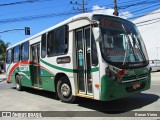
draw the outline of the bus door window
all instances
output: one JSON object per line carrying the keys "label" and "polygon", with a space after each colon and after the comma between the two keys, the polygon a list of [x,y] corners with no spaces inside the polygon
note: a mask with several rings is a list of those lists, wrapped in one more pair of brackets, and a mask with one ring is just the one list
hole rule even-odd
{"label": "bus door window", "polygon": [[83,34],[82,30],[76,32],[77,47],[77,59],[78,57],[77,61],[78,65],[77,64],[78,70],[78,74],[77,78],[78,76],[79,91],[81,92],[85,92],[85,86],[84,88],[85,84],[85,81],[84,83],[85,78],[84,73],[84,65],[83,60],[84,62],[84,58],[83,54],[84,56],[83,47]]}
{"label": "bus door window", "polygon": [[39,45],[37,46],[33,46],[32,49],[32,61],[35,63],[39,63],[39,61],[40,49]]}
{"label": "bus door window", "polygon": [[86,61],[87,75],[86,74],[87,80],[87,89],[89,90],[86,90],[90,93],[92,93],[92,85],[91,70],[91,44],[90,40],[91,40],[90,28],[86,28],[88,29],[85,29],[85,34],[86,48]]}
{"label": "bus door window", "polygon": [[39,64],[40,59],[39,61],[40,57],[40,46],[38,44],[37,49],[37,60]]}
{"label": "bus door window", "polygon": [[[91,31],[89,27],[88,27],[77,31],[76,34],[77,50],[77,62],[78,76],[77,74],[78,78],[79,88],[79,92],[83,92],[85,94],[92,94],[92,82],[91,67],[92,64],[91,57],[92,59],[91,54]],[[97,62],[96,57],[95,58],[95,63],[96,61]],[[98,63],[96,63],[94,64],[96,65]],[[93,55],[95,56],[97,54]]]}
{"label": "bus door window", "polygon": [[33,61],[32,65],[31,76],[33,80],[33,85],[37,87],[41,87],[42,85],[42,81],[40,79],[40,70],[39,61],[40,57],[39,59],[40,53],[40,44],[35,44],[37,45],[32,46],[32,63]]}
{"label": "bus door window", "polygon": [[36,62],[36,50],[34,45],[32,48],[32,61],[35,62]]}

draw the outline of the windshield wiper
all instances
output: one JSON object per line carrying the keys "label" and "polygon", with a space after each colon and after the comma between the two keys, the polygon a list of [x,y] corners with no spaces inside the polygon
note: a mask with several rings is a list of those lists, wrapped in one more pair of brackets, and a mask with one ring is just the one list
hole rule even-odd
{"label": "windshield wiper", "polygon": [[137,45],[138,49],[140,52],[142,56],[143,60],[146,60],[145,55],[144,55],[142,50],[140,46],[140,45],[141,44],[136,42],[140,41],[137,37],[137,36],[134,37],[138,40],[135,40],[135,44]]}
{"label": "windshield wiper", "polygon": [[125,48],[126,46],[124,59],[123,62],[122,66],[123,65],[126,63],[126,59],[128,55],[127,56],[128,50],[128,46],[129,36],[128,36],[123,24],[122,23],[122,27],[126,35],[127,41]]}

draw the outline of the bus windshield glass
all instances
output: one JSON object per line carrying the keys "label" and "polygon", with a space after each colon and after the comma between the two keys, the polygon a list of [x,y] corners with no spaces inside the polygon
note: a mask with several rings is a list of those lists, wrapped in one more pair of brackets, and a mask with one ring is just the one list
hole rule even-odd
{"label": "bus windshield glass", "polygon": [[128,67],[133,68],[138,67],[145,66],[149,63],[147,54],[145,46],[143,41],[135,25],[132,23],[126,20],[119,18],[104,16],[103,16],[98,15],[93,17],[94,20],[98,20],[100,23],[101,36],[100,45],[101,50],[103,58],[109,63],[120,68],[124,68]]}

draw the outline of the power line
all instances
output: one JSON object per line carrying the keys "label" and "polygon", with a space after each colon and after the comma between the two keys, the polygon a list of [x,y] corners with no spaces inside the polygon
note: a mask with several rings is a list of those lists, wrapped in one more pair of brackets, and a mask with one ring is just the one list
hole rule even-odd
{"label": "power line", "polygon": [[81,12],[70,12],[68,13],[58,13],[54,14],[56,13],[47,14],[32,16],[28,16],[24,17],[14,18],[4,19],[0,20],[0,24],[4,23],[2,24],[6,23],[17,22],[23,21],[34,20],[46,18],[54,17],[57,16],[55,17],[60,16],[65,16],[66,15],[77,14]]}
{"label": "power line", "polygon": [[146,2],[149,0],[145,0],[143,1],[132,4],[123,6],[118,7],[120,8],[118,9],[124,9],[135,6],[144,4],[148,4],[153,3],[153,1],[151,2]]}
{"label": "power line", "polygon": [[159,20],[160,18],[154,18],[156,19],[152,19],[140,22],[134,24],[140,24],[152,21],[157,20]]}
{"label": "power line", "polygon": [[50,0],[25,0],[27,1],[14,2],[10,3],[0,4],[0,6],[5,6],[16,5],[21,4],[32,3],[37,2],[48,1]]}
{"label": "power line", "polygon": [[160,20],[153,22],[147,24],[137,25],[139,27],[152,24],[160,22]]}
{"label": "power line", "polygon": [[[159,8],[159,6],[160,4],[156,4],[151,6],[148,6],[144,8],[141,8],[141,9],[137,9],[135,11],[130,11],[130,13],[127,13],[122,16],[127,16],[128,14],[130,14],[130,13],[134,14],[133,13],[136,13],[136,15],[138,14],[146,13],[148,11],[148,9],[154,8],[153,10],[149,10],[149,11],[152,11],[157,9],[157,7]],[[134,19],[138,17],[140,17],[140,16],[133,17],[129,19]],[[144,15],[141,15],[141,16],[144,16]],[[146,12],[144,12],[145,10]],[[156,7],[156,8],[155,8]],[[147,11],[146,10],[147,10]]]}
{"label": "power line", "polygon": [[[68,12],[68,9],[70,5],[69,3],[65,8],[64,10],[66,10],[63,12]],[[64,18],[60,17],[58,21],[64,20],[66,16],[62,17]]]}
{"label": "power line", "polygon": [[[45,14],[38,15],[30,16],[23,17],[15,18],[4,19],[0,20],[0,24],[16,22],[23,21],[35,20],[40,19],[48,18],[52,17],[56,17],[59,16],[57,17],[70,15],[77,14],[81,13],[79,12],[69,12],[63,13],[65,12],[61,13],[57,13]],[[138,10],[137,10],[133,12],[138,12]],[[149,6],[148,8],[150,8]],[[139,11],[141,11],[140,9]],[[144,22],[146,22],[145,20]]]}
{"label": "power line", "polygon": [[145,1],[138,2],[133,4],[122,6],[119,7],[119,9],[127,9],[127,8],[136,6],[149,4],[150,5],[151,4],[160,3],[160,1],[155,0],[151,1],[143,0]]}
{"label": "power line", "polygon": [[[136,16],[136,17],[129,18],[129,20],[133,20],[140,17],[147,16],[147,15],[151,15],[151,14],[158,14],[159,12],[155,12],[155,13],[142,14],[142,13],[144,13],[144,12],[141,12],[142,15]],[[157,8],[154,9],[154,10],[151,11],[157,10]],[[158,7],[159,8],[159,7]],[[145,13],[146,13],[146,12]]]}
{"label": "power line", "polygon": [[[86,10],[85,5],[89,5],[86,3],[84,3],[84,0],[82,0],[82,3],[81,4],[77,2],[73,2],[71,1],[70,3],[77,6],[80,6],[75,9],[73,6],[73,10],[78,10],[83,12],[81,13],[85,13],[87,9]],[[79,9],[79,7],[80,7],[80,8]]]}

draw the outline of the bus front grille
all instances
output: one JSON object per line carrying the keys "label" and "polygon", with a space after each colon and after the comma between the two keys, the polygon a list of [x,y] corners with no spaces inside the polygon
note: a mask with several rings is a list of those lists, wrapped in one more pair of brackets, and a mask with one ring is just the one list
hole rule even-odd
{"label": "bus front grille", "polygon": [[139,81],[143,81],[147,80],[148,76],[147,74],[141,74],[139,75],[135,76],[137,75],[133,76],[125,77],[122,78],[122,83],[125,83]]}

